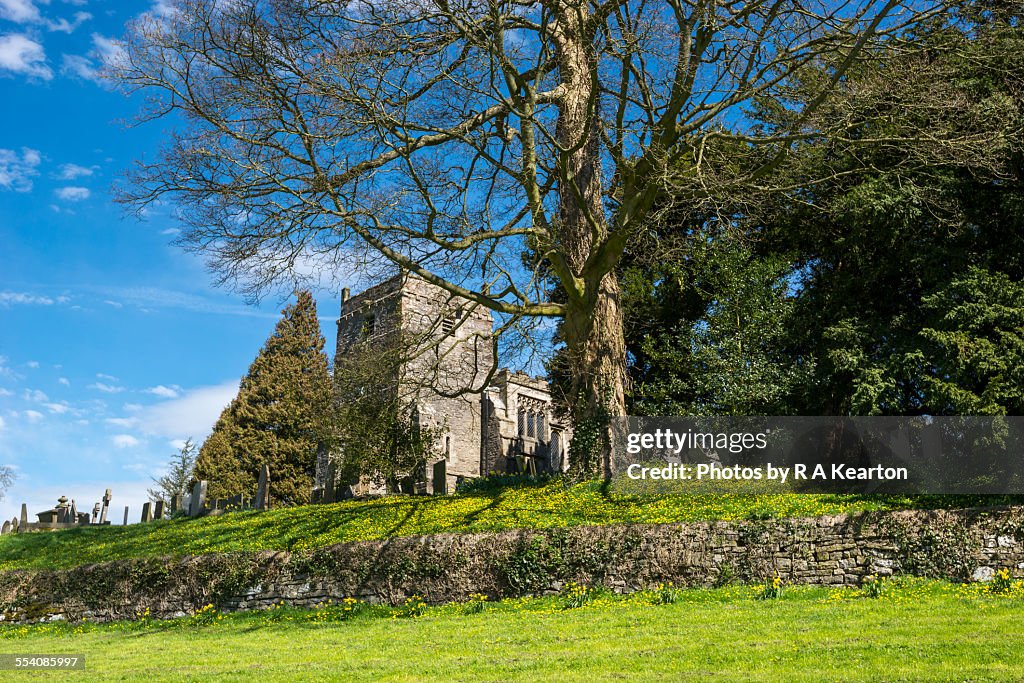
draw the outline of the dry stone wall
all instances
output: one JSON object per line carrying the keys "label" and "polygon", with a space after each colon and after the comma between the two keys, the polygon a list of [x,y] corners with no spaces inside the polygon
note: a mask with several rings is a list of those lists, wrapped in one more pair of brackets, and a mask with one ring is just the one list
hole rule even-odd
{"label": "dry stone wall", "polygon": [[708,586],[728,580],[757,581],[777,575],[792,584],[858,585],[864,575],[903,573],[962,581],[990,579],[997,569],[1008,567],[1016,577],[1024,576],[1024,507],[858,514],[801,519],[779,519],[657,525],[626,525],[511,531],[488,534],[449,534],[349,543],[307,552],[230,553],[183,558],[150,558],[107,563],[59,571],[21,570],[0,573],[0,616],[6,621],[25,622],[56,619],[129,620],[148,608],[155,619],[191,614],[209,603],[224,611],[264,608],[278,601],[304,606],[351,597],[367,601],[397,604],[410,595],[421,595],[429,604],[466,600],[472,592],[497,597],[557,592],[569,580],[626,592],[652,587],[665,580],[688,586]]}

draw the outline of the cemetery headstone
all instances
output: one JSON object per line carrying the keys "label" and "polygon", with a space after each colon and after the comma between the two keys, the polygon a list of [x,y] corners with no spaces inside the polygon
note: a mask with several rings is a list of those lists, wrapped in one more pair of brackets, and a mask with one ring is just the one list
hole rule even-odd
{"label": "cemetery headstone", "polygon": [[27,504],[23,503],[21,507],[20,520],[20,526],[26,529],[28,528],[28,519]]}
{"label": "cemetery headstone", "polygon": [[0,534],[7,534],[11,532],[11,526],[10,522],[5,520],[3,524],[0,528]]}
{"label": "cemetery headstone", "polygon": [[441,459],[433,465],[432,480],[434,495],[447,495],[446,460]]}
{"label": "cemetery headstone", "polygon": [[336,466],[333,460],[328,465],[323,498],[323,503],[333,503],[336,501],[337,489],[336,481],[337,475]]}
{"label": "cemetery headstone", "polygon": [[20,531],[27,530],[27,526],[23,528],[19,526],[18,519],[16,518],[12,518],[11,523],[11,531],[16,533]]}
{"label": "cemetery headstone", "polygon": [[165,504],[163,500],[160,500],[155,503],[154,519],[163,519],[165,510]]}
{"label": "cemetery headstone", "polygon": [[202,512],[205,506],[207,493],[208,481],[199,481],[193,486],[189,509],[189,515],[192,517],[198,517]]}
{"label": "cemetery headstone", "polygon": [[176,512],[184,510],[184,495],[180,493],[171,498],[170,511],[172,514]]}
{"label": "cemetery headstone", "polygon": [[99,502],[94,504],[91,515],[91,524],[95,525],[98,523],[100,508],[101,507]]}
{"label": "cemetery headstone", "polygon": [[129,506],[125,506],[123,523],[126,527],[128,524],[129,510]]}
{"label": "cemetery headstone", "polygon": [[100,515],[99,524],[106,524],[107,520],[107,515],[109,504],[111,500],[111,489],[105,489],[105,493],[102,499],[102,507]]}
{"label": "cemetery headstone", "polygon": [[269,508],[269,465],[265,464],[261,468],[258,483],[257,493],[255,503],[255,508],[259,510],[265,510]]}
{"label": "cemetery headstone", "polygon": [[147,501],[142,507],[141,522],[144,523],[152,521],[152,503]]}

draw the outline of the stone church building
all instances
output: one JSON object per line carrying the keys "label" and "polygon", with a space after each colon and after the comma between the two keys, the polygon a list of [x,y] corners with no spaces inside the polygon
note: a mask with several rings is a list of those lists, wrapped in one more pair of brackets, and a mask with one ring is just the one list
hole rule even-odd
{"label": "stone church building", "polygon": [[[393,348],[398,338],[404,351],[393,382],[403,399],[413,403],[419,424],[440,430],[441,436],[435,452],[444,455],[427,464],[425,475],[416,485],[419,492],[452,493],[459,481],[492,473],[537,472],[561,472],[567,468],[569,430],[554,417],[548,383],[543,379],[497,367],[491,311],[405,272],[353,296],[343,289],[334,367],[338,368],[357,355]],[[344,455],[323,453],[318,457],[314,498],[322,497],[333,473],[332,459]],[[382,492],[366,481],[353,486],[354,492],[361,494]]]}

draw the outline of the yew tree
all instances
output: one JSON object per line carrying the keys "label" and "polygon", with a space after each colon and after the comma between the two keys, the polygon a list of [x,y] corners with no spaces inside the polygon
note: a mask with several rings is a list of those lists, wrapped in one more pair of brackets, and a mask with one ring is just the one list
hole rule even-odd
{"label": "yew tree", "polygon": [[295,303],[285,308],[281,319],[242,379],[237,396],[224,410],[199,452],[195,467],[195,478],[210,480],[210,496],[222,498],[240,494],[252,497],[255,493],[260,469],[265,464],[270,466],[270,493],[274,502],[297,505],[309,501],[318,450],[329,444],[333,391],[314,299],[308,291],[301,291]]}
{"label": "yew tree", "polygon": [[[177,129],[155,159],[139,162],[122,197],[139,208],[169,198],[179,207],[185,246],[204,252],[223,279],[253,295],[291,278],[296,264],[317,256],[336,267],[372,267],[382,262],[404,269],[508,318],[558,317],[573,385],[569,393],[578,434],[589,421],[599,424],[589,455],[576,453],[591,470],[608,469],[612,430],[600,427],[605,415],[624,415],[625,353],[616,266],[626,246],[647,221],[668,181],[688,191],[673,195],[703,212],[739,188],[752,187],[791,144],[809,135],[814,112],[862,54],[897,38],[942,8],[942,0],[319,0],[183,0],[173,14],[145,15],[132,25],[110,74],[128,90],[146,96],[141,122],[171,116]],[[775,98],[807,66],[823,74],[819,97],[802,105],[784,129],[757,131],[741,113],[745,104]],[[761,163],[733,166],[719,153],[721,137],[742,141]],[[524,266],[525,251],[539,256]]]}

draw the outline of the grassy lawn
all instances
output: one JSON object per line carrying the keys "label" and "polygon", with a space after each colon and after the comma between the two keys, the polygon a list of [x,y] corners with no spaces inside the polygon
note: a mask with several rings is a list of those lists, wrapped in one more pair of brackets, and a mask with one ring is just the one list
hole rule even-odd
{"label": "grassy lawn", "polygon": [[94,625],[51,624],[28,627],[0,626],[0,653],[85,654],[87,671],[5,674],[4,681],[59,676],[74,680],[277,680],[416,681],[605,681],[634,680],[841,681],[1024,681],[1024,629],[1020,629],[1024,582],[1017,582],[1007,594],[996,595],[985,586],[902,579],[887,584],[877,599],[858,589],[786,588],[782,599],[759,600],[760,587],[743,586],[675,592],[673,604],[658,604],[658,592],[596,598],[578,609],[566,609],[567,598],[521,599],[498,603],[450,605],[424,609],[419,617],[400,618],[403,608],[362,607],[353,618],[340,605],[309,612],[286,608],[223,616],[212,612],[171,622]]}
{"label": "grassy lawn", "polygon": [[372,500],[280,509],[267,512],[239,512],[199,519],[179,519],[140,524],[0,536],[0,570],[27,568],[62,568],[126,558],[160,555],[193,555],[213,552],[271,550],[300,550],[332,545],[340,542],[432,533],[490,531],[520,528],[538,528],[625,523],[663,523],[718,519],[812,516],[869,510],[1007,503],[1009,498],[987,499],[956,497],[895,497],[813,494],[728,495],[724,494],[627,496],[604,492],[596,482],[570,486],[554,481],[542,486],[527,486],[443,497],[396,496]]}

